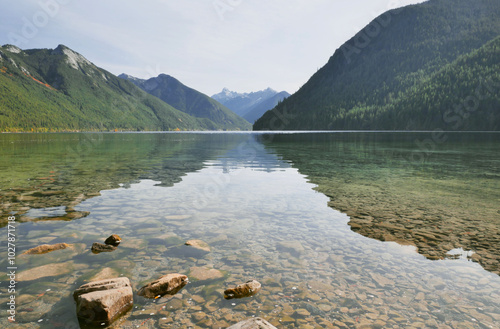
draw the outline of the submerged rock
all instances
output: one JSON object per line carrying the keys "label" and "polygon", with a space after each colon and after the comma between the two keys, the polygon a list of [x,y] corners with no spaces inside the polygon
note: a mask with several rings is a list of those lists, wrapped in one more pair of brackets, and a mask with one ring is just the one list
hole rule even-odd
{"label": "submerged rock", "polygon": [[99,281],[112,278],[120,276],[119,275],[119,273],[115,270],[109,267],[107,267],[102,269],[90,278],[89,281]]}
{"label": "submerged rock", "polygon": [[97,254],[101,252],[111,252],[117,249],[117,247],[115,246],[99,243],[98,244],[97,242],[92,244],[91,251],[95,254]]}
{"label": "submerged rock", "polygon": [[236,324],[229,327],[227,328],[230,329],[277,329],[277,328],[262,318],[256,317],[257,318],[253,318],[246,320],[242,321]]}
{"label": "submerged rock", "polygon": [[87,211],[67,211],[67,213],[65,217],[73,220],[78,219],[80,219],[86,217],[91,213]]}
{"label": "submerged rock", "polygon": [[27,254],[43,254],[51,252],[57,250],[65,249],[71,246],[65,243],[57,243],[59,244],[48,245],[46,244],[38,246],[34,248],[32,248],[24,252],[22,255]]}
{"label": "submerged rock", "polygon": [[188,258],[192,257],[197,258],[202,258],[206,256],[211,250],[209,245],[205,242],[201,240],[190,240],[180,245],[178,245],[168,249],[168,255],[180,258]]}
{"label": "submerged rock", "polygon": [[16,277],[18,281],[29,281],[47,277],[58,276],[71,273],[74,270],[72,261],[58,264],[49,264],[29,269],[21,272]]}
{"label": "submerged rock", "polygon": [[282,241],[277,243],[277,249],[280,251],[289,252],[292,256],[297,257],[305,252],[305,250],[300,241]]}
{"label": "submerged rock", "polygon": [[77,304],[77,316],[79,320],[93,325],[106,326],[112,323],[119,317],[131,309],[133,305],[133,294],[129,278],[118,278],[91,282],[81,286],[73,294]]}
{"label": "submerged rock", "polygon": [[194,240],[190,240],[185,243],[185,245],[190,246],[194,248],[202,251],[209,252],[211,251],[210,246],[205,242],[201,240],[196,240],[196,239]]}
{"label": "submerged rock", "polygon": [[120,244],[121,240],[120,236],[114,234],[110,236],[105,240],[105,244],[107,245],[118,246]]}
{"label": "submerged rock", "polygon": [[197,281],[204,281],[215,280],[220,279],[224,277],[224,273],[222,271],[215,269],[211,269],[204,267],[192,267],[190,270],[189,276]]}
{"label": "submerged rock", "polygon": [[261,288],[261,284],[257,281],[255,280],[250,280],[243,284],[241,284],[233,288],[226,289],[224,292],[224,299],[242,298],[249,297],[253,296],[259,292]]}
{"label": "submerged rock", "polygon": [[157,296],[170,295],[174,295],[184,287],[189,281],[187,276],[185,275],[174,273],[176,274],[169,274],[165,275],[154,281],[144,286],[138,291],[138,295],[148,298],[154,298]]}

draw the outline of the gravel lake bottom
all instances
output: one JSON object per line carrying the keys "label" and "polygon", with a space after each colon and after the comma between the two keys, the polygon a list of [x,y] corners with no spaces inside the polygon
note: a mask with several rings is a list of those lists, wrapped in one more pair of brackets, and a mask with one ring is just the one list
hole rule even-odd
{"label": "gravel lake bottom", "polygon": [[[262,317],[278,328],[500,328],[500,231],[500,133],[448,133],[446,141],[432,142],[430,133],[379,133],[373,132],[287,133],[276,134],[234,133],[5,134],[0,136],[0,188],[3,260],[0,264],[0,301],[6,306],[10,299],[7,254],[8,225],[14,226],[16,251],[15,323],[9,321],[7,309],[0,316],[0,328],[87,328],[77,318],[73,292],[82,285],[95,280],[122,277],[131,279],[134,307],[108,328],[226,328],[250,317]],[[140,287],[168,273],[186,274],[190,282],[174,295],[151,299],[136,295]],[[225,300],[224,289],[255,279],[263,286],[253,297]],[[92,253],[91,247],[94,242],[102,242],[113,233],[123,240],[112,252]],[[33,247],[66,243],[68,247],[43,254],[22,254]],[[207,248],[201,250],[185,244],[191,240],[201,240]]]}

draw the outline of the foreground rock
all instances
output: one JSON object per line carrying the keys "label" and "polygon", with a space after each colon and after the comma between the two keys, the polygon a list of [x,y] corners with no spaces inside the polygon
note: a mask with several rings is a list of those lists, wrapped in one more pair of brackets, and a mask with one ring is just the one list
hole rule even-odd
{"label": "foreground rock", "polygon": [[224,298],[226,299],[241,298],[249,297],[253,296],[259,292],[261,288],[261,284],[257,281],[255,280],[250,280],[243,284],[239,285],[234,288],[230,288],[225,290],[224,293]]}
{"label": "foreground rock", "polygon": [[261,318],[257,317],[258,318],[252,318],[238,323],[229,327],[228,329],[277,329],[277,328],[265,320]]}
{"label": "foreground rock", "polygon": [[117,246],[119,245],[121,241],[121,237],[115,234],[113,234],[105,240],[105,244],[108,245]]}
{"label": "foreground rock", "polygon": [[157,296],[170,295],[174,295],[184,287],[189,281],[187,276],[185,275],[174,273],[176,274],[169,274],[165,275],[141,288],[138,292],[138,295],[148,298],[154,298]]}
{"label": "foreground rock", "polygon": [[129,278],[118,278],[91,282],[81,286],[73,294],[77,304],[77,316],[79,320],[89,324],[101,326],[103,325],[107,326],[131,309],[133,305],[133,294]]}
{"label": "foreground rock", "polygon": [[23,255],[26,254],[43,254],[51,252],[57,250],[65,249],[71,246],[65,243],[57,243],[59,244],[48,245],[46,244],[38,246],[34,248],[32,248],[23,253]]}
{"label": "foreground rock", "polygon": [[117,247],[116,246],[99,243],[95,242],[97,243],[93,243],[91,250],[94,254],[97,254],[103,252],[111,252],[117,249]]}

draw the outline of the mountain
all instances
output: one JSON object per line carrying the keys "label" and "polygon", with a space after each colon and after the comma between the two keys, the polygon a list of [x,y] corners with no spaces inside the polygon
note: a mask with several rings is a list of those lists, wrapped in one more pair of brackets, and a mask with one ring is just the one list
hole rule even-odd
{"label": "mountain", "polygon": [[11,45],[0,46],[0,131],[73,131],[112,130],[116,129],[123,130],[206,130],[223,129],[223,127],[207,119],[196,118],[178,110],[143,91],[132,83],[119,78],[93,64],[80,54],[63,45],[59,45],[56,49],[39,49],[23,50]]}
{"label": "mountain", "polygon": [[146,80],[133,77],[122,73],[119,78],[125,79],[133,83],[141,89],[158,98],[175,108],[195,117],[208,119],[227,130],[250,130],[251,128],[247,121],[237,115],[223,105],[206,95],[186,86],[176,79],[166,74],[162,74],[157,77]]}
{"label": "mountain", "polygon": [[269,110],[273,108],[286,98],[290,96],[289,92],[283,91],[268,98],[264,99],[253,106],[248,110],[248,112],[243,115],[243,118],[252,123],[256,121],[265,113]]}
{"label": "mountain", "polygon": [[242,116],[249,112],[250,109],[262,101],[271,97],[275,95],[277,92],[270,88],[261,91],[249,93],[240,93],[228,90],[227,88],[223,88],[221,92],[212,96],[212,98],[218,101],[229,108],[238,115]]}
{"label": "mountain", "polygon": [[221,92],[212,96],[212,98],[218,101],[230,109],[235,113],[252,123],[262,116],[266,111],[271,109],[286,97],[291,95],[285,91],[277,92],[270,88],[261,91],[249,93],[238,93],[225,88]]}
{"label": "mountain", "polygon": [[500,83],[499,66],[500,51],[497,38],[500,34],[500,2],[496,0],[431,0],[423,3],[389,11],[378,17],[335,52],[326,65],[316,72],[302,88],[259,119],[254,125],[254,130],[281,129],[287,130],[358,129],[417,130],[500,130],[499,99]]}

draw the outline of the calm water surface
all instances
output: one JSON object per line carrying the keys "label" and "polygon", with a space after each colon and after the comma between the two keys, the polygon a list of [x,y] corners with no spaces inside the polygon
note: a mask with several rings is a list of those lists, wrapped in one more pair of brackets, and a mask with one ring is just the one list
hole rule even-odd
{"label": "calm water surface", "polygon": [[[394,187],[411,184],[412,177],[437,182],[468,182],[471,190],[454,192],[481,196],[494,222],[500,196],[500,162],[498,135],[465,134],[453,136],[446,142],[420,148],[414,141],[427,139],[429,134],[380,134],[352,133],[263,135],[259,134],[176,133],[172,134],[84,134],[0,135],[0,195],[2,203],[2,252],[6,255],[6,216],[16,214],[17,313],[15,326],[8,322],[5,305],[0,318],[0,328],[79,328],[71,292],[95,277],[129,277],[135,292],[146,283],[168,273],[189,274],[198,268],[219,270],[223,277],[204,280],[190,279],[190,283],[174,296],[151,300],[134,295],[134,309],[115,324],[116,328],[224,328],[248,317],[261,316],[281,328],[500,328],[500,277],[464,257],[433,261],[418,253],[415,247],[380,241],[352,232],[347,215],[328,206],[329,198],[318,191],[322,188],[343,189],[342,181],[384,181]],[[264,286],[258,295],[246,299],[224,300],[223,290],[251,279],[257,279]],[[93,242],[101,242],[112,233],[120,235],[123,241],[115,252],[94,254],[89,251]],[[40,244],[71,243],[71,248],[42,255],[20,255],[25,251]],[[197,253],[183,243],[191,239],[201,239],[210,245],[211,253]],[[8,301],[6,276],[2,274],[0,288],[2,305]],[[0,271],[4,272],[8,265],[3,256]],[[324,181],[335,176],[343,180]]]}

